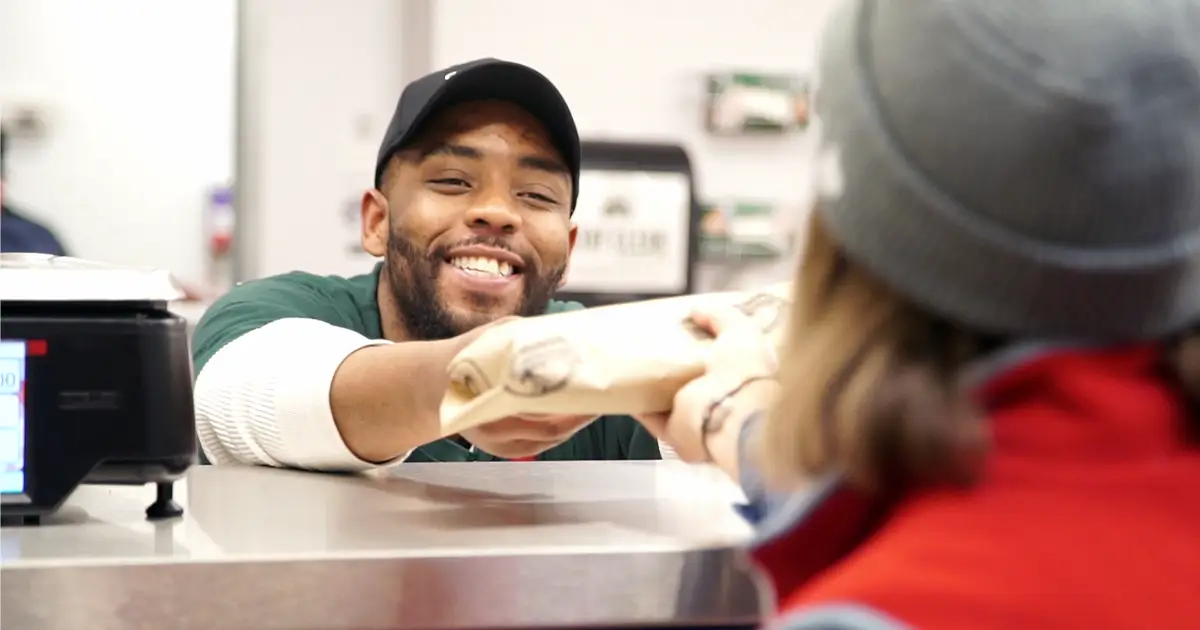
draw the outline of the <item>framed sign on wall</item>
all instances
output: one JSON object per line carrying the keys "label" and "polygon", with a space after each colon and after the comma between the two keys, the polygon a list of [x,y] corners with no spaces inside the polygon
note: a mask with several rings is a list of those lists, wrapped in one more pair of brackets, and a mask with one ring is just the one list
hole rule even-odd
{"label": "framed sign on wall", "polygon": [[566,285],[559,293],[564,299],[576,299],[592,305],[666,297],[691,293],[693,286],[693,269],[696,257],[698,216],[690,160],[682,147],[672,145],[584,142],[580,183],[580,194],[573,217],[578,233]]}
{"label": "framed sign on wall", "polygon": [[807,128],[810,117],[809,81],[800,76],[740,72],[738,73],[714,74],[707,76],[708,97],[706,115],[706,126],[710,133],[717,135],[732,136],[759,134],[780,134]]}

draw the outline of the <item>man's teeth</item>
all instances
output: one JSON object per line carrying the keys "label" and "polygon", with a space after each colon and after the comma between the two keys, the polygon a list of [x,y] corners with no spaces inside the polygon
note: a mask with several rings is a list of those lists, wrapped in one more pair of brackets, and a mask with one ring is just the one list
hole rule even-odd
{"label": "man's teeth", "polygon": [[507,277],[511,275],[513,271],[512,265],[506,262],[484,257],[456,257],[451,259],[451,264],[469,273],[480,275],[499,277]]}

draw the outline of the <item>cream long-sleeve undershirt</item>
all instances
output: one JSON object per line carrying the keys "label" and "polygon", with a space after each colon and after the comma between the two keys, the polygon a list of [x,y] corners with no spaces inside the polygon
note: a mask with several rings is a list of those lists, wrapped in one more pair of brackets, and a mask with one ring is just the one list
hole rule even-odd
{"label": "cream long-sleeve undershirt", "polygon": [[391,343],[385,340],[372,340],[355,332],[312,319],[291,318],[278,320],[240,336],[220,349],[205,365],[197,377],[194,390],[197,429],[202,448],[212,464],[235,463],[332,471],[360,471],[402,462],[408,454],[381,465],[360,460],[345,444],[335,422],[329,398],[334,374],[348,355],[364,347]]}

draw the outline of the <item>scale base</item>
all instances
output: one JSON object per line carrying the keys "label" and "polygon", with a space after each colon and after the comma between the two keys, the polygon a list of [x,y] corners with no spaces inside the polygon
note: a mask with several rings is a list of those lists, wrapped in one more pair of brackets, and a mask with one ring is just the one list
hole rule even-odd
{"label": "scale base", "polygon": [[[173,492],[174,486],[172,481],[155,482],[156,493],[154,502],[146,508],[145,513],[147,521],[156,522],[182,517],[184,513],[183,507],[174,500]],[[0,526],[35,526],[42,525],[43,519],[54,516],[55,511],[31,511],[28,505],[20,506],[6,506],[0,514]]]}

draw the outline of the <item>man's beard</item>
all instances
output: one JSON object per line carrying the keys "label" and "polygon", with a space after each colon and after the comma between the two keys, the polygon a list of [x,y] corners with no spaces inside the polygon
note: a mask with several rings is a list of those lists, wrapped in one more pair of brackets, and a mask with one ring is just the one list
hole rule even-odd
{"label": "man's beard", "polygon": [[[451,338],[478,326],[507,315],[531,316],[543,314],[565,271],[564,266],[542,272],[533,260],[524,259],[522,273],[523,297],[514,312],[489,314],[490,309],[500,300],[487,295],[470,295],[467,306],[481,312],[467,320],[454,314],[438,293],[438,279],[449,253],[449,247],[440,248],[429,254],[422,253],[408,240],[392,232],[389,236],[385,266],[401,325],[413,340],[435,340]],[[503,238],[477,237],[453,246],[483,245],[507,249]]]}

